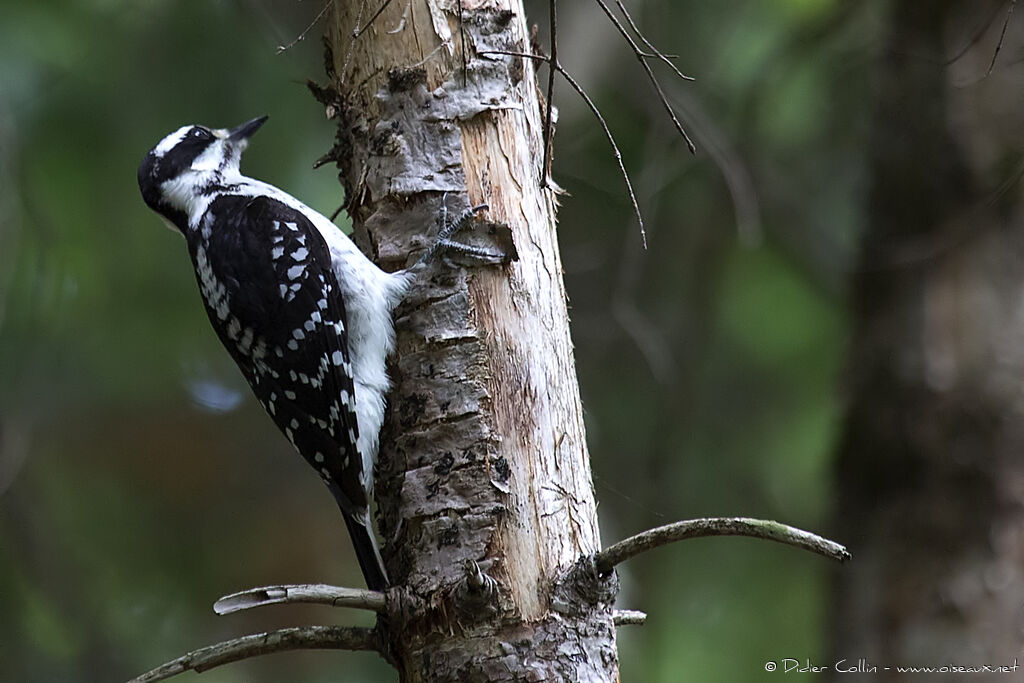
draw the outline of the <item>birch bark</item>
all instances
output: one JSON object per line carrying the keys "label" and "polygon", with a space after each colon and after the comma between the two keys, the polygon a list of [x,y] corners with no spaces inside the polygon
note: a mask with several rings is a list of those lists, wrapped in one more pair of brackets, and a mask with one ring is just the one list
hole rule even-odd
{"label": "birch bark", "polygon": [[[555,227],[556,194],[541,183],[543,113],[533,65],[520,58],[479,54],[488,50],[530,52],[529,37],[520,0],[463,0],[461,32],[456,0],[393,1],[371,22],[376,3],[335,2],[328,25],[329,64],[338,134],[333,152],[360,244],[385,268],[401,268],[416,250],[427,245],[443,202],[454,215],[471,205],[488,203],[486,217],[497,235],[509,233],[519,260],[500,267],[433,267],[396,314],[397,343],[389,414],[382,435],[376,494],[386,564],[401,599],[385,621],[392,657],[403,681],[616,680],[618,674],[610,590],[582,599],[555,592],[556,582],[580,557],[599,550],[598,526]],[[486,228],[471,238],[493,243]]]}

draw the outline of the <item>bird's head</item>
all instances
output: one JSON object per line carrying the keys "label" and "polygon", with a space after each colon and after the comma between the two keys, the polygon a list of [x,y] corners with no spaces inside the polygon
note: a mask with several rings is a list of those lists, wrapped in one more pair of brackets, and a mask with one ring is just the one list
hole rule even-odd
{"label": "bird's head", "polygon": [[138,182],[143,197],[147,205],[173,224],[176,229],[185,232],[192,204],[200,197],[217,187],[231,182],[232,178],[238,176],[240,159],[249,139],[268,117],[262,116],[230,129],[213,129],[199,125],[187,125],[166,136],[145,156],[138,169]]}

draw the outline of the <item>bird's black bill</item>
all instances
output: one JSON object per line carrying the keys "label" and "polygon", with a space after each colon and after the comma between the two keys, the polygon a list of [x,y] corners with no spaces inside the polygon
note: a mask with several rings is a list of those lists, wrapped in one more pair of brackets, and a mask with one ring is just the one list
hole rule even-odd
{"label": "bird's black bill", "polygon": [[228,137],[231,141],[246,140],[254,134],[266,121],[269,117],[266,114],[240,125],[230,130]]}

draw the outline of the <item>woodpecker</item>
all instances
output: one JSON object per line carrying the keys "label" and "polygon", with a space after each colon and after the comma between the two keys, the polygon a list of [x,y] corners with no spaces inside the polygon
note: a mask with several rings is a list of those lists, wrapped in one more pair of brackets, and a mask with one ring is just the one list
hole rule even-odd
{"label": "woodpecker", "polygon": [[217,335],[274,423],[327,485],[341,509],[368,587],[376,591],[388,587],[388,580],[373,531],[369,503],[373,485],[373,472],[389,383],[385,360],[394,347],[393,311],[412,285],[418,267],[441,250],[452,249],[481,259],[499,260],[499,254],[448,239],[485,205],[472,208],[451,225],[444,217],[438,239],[414,268],[388,273],[374,265],[332,221],[275,186],[242,175],[239,162],[251,136],[268,120],[265,115],[231,129],[213,129],[200,125],[187,125],[166,136],[144,157],[137,174],[143,200],[186,240],[205,310]]}

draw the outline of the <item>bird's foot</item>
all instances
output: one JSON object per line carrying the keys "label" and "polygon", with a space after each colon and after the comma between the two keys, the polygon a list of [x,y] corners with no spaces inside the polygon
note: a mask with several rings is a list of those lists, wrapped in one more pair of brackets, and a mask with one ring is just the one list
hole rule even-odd
{"label": "bird's foot", "polygon": [[441,210],[438,220],[440,228],[433,244],[423,255],[419,260],[420,264],[428,262],[440,254],[462,256],[478,263],[489,264],[507,263],[517,258],[501,250],[471,244],[453,239],[453,236],[468,228],[472,229],[475,216],[490,207],[486,204],[480,204],[467,209],[453,221],[449,221],[445,192],[441,199]]}

